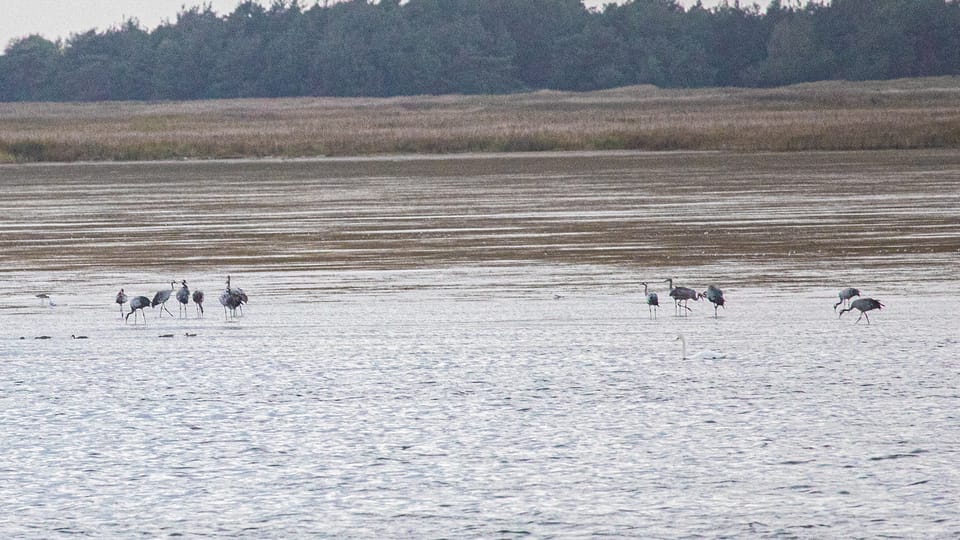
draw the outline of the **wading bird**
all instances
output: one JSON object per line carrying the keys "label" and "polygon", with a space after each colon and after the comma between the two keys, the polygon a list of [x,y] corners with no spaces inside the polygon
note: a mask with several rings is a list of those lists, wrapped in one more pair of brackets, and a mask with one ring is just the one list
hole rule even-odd
{"label": "wading bird", "polygon": [[123,304],[127,302],[127,296],[124,291],[124,289],[120,289],[120,290],[116,296],[115,302],[119,305],[120,312],[121,318],[124,315]]}
{"label": "wading bird", "polygon": [[879,310],[885,306],[879,301],[871,298],[860,298],[860,299],[853,301],[848,308],[841,310],[839,316],[841,317],[846,312],[855,309],[861,312],[856,322],[858,324],[861,318],[866,318],[868,324],[870,324],[869,318],[865,312],[876,309]]}
{"label": "wading bird", "polygon": [[165,303],[170,297],[176,285],[176,281],[170,281],[171,287],[169,290],[161,290],[156,293],[151,303],[151,307],[161,306],[160,317],[162,317],[162,313],[165,309],[172,318],[172,313],[165,307]]}
{"label": "wading bird", "polygon": [[195,304],[198,313],[198,317],[203,318],[203,308],[204,294],[201,290],[197,290],[192,293],[192,298]]}
{"label": "wading bird", "polygon": [[715,359],[722,359],[727,357],[724,353],[709,350],[700,351],[688,357],[686,353],[686,341],[684,336],[681,334],[674,339],[681,341],[682,351],[682,359],[706,360]]}
{"label": "wading bird", "polygon": [[70,336],[74,339],[88,339],[88,336],[82,335],[79,336],[71,334],[73,335]]}
{"label": "wading bird", "polygon": [[224,306],[225,314],[225,321],[227,318],[227,310],[229,307],[231,317],[236,317],[236,309],[242,304],[242,292],[238,289],[232,289],[230,285],[231,282],[229,274],[227,277],[226,288],[219,297],[220,303]]}
{"label": "wading bird", "polygon": [[[129,306],[132,308],[129,314],[128,312],[125,318],[125,322],[127,322],[130,314],[134,314],[138,310],[139,310],[144,319],[144,325],[145,323],[145,314],[143,311],[144,308],[150,306],[150,299],[144,296],[137,296],[129,300]],[[135,314],[135,324],[137,319]]]}
{"label": "wading bird", "polygon": [[39,293],[41,294],[36,294],[35,296],[40,299],[41,305],[42,307],[50,298],[49,294],[43,293]]}
{"label": "wading bird", "polygon": [[189,301],[190,295],[189,289],[185,280],[182,280],[182,287],[177,291],[176,298],[179,304],[178,316],[183,317],[187,317],[187,305]]}
{"label": "wading bird", "polygon": [[244,292],[242,288],[237,288],[235,291],[238,297],[238,308],[240,312],[240,316],[243,317],[243,305],[248,303],[248,295]]}
{"label": "wading bird", "polygon": [[723,294],[723,291],[713,285],[709,285],[706,291],[698,296],[704,298],[714,304],[715,308],[715,318],[717,318],[717,311],[718,307],[724,307],[725,301]]}
{"label": "wading bird", "polygon": [[644,293],[648,307],[649,317],[656,319],[656,312],[659,306],[658,295],[653,292],[648,292],[648,284],[645,282],[641,282],[644,288]]}
{"label": "wading bird", "polygon": [[695,301],[698,300],[698,294],[695,290],[685,287],[673,287],[673,278],[668,278],[663,281],[668,282],[670,290],[669,294],[675,301],[675,314],[676,316],[682,307],[688,311],[693,311],[687,306],[687,302],[691,299]]}
{"label": "wading bird", "polygon": [[846,308],[849,304],[850,299],[854,297],[860,296],[860,291],[858,289],[851,287],[841,290],[838,294],[839,302],[834,305],[834,309],[836,312],[837,307],[843,304]]}

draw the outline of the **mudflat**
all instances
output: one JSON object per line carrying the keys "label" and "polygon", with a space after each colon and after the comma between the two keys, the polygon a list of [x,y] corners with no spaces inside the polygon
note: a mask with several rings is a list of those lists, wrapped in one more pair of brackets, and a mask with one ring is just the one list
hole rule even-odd
{"label": "mudflat", "polygon": [[605,265],[688,274],[705,274],[728,282],[776,282],[788,285],[829,283],[844,276],[881,281],[944,279],[960,258],[960,153],[943,150],[765,153],[677,152],[657,153],[629,152],[532,153],[285,160],[7,165],[0,167],[0,271],[195,270],[392,269],[488,265]]}

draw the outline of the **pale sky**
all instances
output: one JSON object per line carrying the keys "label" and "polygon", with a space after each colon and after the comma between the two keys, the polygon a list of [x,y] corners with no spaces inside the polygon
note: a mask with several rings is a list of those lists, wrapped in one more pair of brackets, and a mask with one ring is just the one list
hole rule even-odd
{"label": "pale sky", "polygon": [[[101,32],[131,17],[138,19],[142,27],[152,30],[165,20],[174,21],[182,6],[202,5],[205,0],[0,0],[0,52],[5,49],[11,40],[33,34],[39,34],[48,39],[67,38],[72,33],[84,32],[94,28]],[[218,14],[226,14],[231,12],[241,0],[206,0]],[[585,0],[586,5],[593,7],[608,3],[612,0]],[[710,8],[723,0],[703,0],[703,5]],[[681,4],[688,6],[694,4],[696,0],[680,0]],[[301,1],[301,5],[308,6],[313,4],[312,0]],[[271,0],[260,0],[261,5],[269,5]],[[741,2],[746,6],[754,2]]]}

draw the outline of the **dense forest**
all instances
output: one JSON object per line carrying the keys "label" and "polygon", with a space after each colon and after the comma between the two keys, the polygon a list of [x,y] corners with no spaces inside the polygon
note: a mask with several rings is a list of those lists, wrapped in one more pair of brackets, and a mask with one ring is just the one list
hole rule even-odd
{"label": "dense forest", "polygon": [[355,0],[306,4],[293,0],[275,0],[268,8],[251,1],[240,2],[232,13],[220,16],[207,5],[183,10],[172,20],[148,32],[133,19],[105,32],[87,31],[56,42],[35,35],[12,42],[0,57],[0,101],[186,100],[212,98],[297,96],[383,96],[459,93],[505,93],[538,89],[582,91],[649,83],[661,87],[741,86],[761,87],[828,79],[862,80],[960,74],[960,0],[833,0],[828,3],[772,0],[766,8],[736,2],[710,9],[698,5],[686,10],[674,0],[635,0],[590,11],[578,0]]}

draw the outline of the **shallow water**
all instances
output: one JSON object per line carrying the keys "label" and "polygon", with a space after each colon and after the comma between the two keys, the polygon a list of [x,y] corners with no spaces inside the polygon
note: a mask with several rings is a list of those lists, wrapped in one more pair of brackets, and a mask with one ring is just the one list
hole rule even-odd
{"label": "shallow water", "polygon": [[[0,203],[0,534],[11,537],[168,535],[430,537],[596,536],[663,537],[954,537],[960,534],[960,479],[955,466],[960,447],[960,333],[955,314],[960,158],[942,152],[781,156],[657,155],[502,156],[466,159],[1,167],[0,182],[18,198]],[[122,324],[114,293],[151,294],[175,277],[207,291],[206,318],[177,319],[147,309],[147,324]],[[725,289],[727,305],[718,316],[701,300],[687,317],[675,317],[661,279],[668,274],[699,288],[714,280]],[[866,322],[831,310],[838,289],[851,283],[886,304]],[[227,273],[252,296],[243,317],[227,321],[216,299]],[[912,187],[877,181],[867,210],[840,212],[860,204],[853,188],[880,174],[923,180]],[[678,333],[685,334],[690,354],[706,347],[727,353],[726,360],[679,360]],[[705,191],[695,183],[714,185],[710,195],[684,212],[654,204]],[[665,304],[653,321],[636,283],[649,280]],[[148,218],[136,225],[133,207],[157,194]],[[670,247],[695,241],[694,254],[678,254]],[[56,306],[41,306],[35,292],[49,292]],[[709,207],[726,209],[704,224]],[[731,177],[754,177],[749,187]]]}

